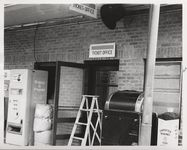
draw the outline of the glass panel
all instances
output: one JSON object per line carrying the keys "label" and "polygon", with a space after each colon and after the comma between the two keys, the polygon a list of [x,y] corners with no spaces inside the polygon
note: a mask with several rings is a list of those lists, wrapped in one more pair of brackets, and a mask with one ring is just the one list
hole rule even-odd
{"label": "glass panel", "polygon": [[82,97],[83,87],[83,69],[79,68],[69,67],[62,66],[61,68],[60,83],[59,104],[59,106],[77,106],[79,107]]}

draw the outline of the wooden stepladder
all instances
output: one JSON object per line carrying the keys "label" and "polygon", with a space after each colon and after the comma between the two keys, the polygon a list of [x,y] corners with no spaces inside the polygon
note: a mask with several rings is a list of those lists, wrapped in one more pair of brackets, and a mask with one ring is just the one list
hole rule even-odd
{"label": "wooden stepladder", "polygon": [[[74,126],[73,127],[72,131],[68,144],[68,146],[76,145],[77,141],[79,144],[79,145],[84,146],[89,145],[87,146],[97,145],[101,145],[101,141],[102,125],[101,119],[102,115],[102,111],[99,108],[98,100],[98,96],[92,95],[83,95],[82,97],[82,101],[80,105],[79,111],[78,111]],[[76,130],[79,130],[81,127],[83,134],[78,136],[76,134]]]}

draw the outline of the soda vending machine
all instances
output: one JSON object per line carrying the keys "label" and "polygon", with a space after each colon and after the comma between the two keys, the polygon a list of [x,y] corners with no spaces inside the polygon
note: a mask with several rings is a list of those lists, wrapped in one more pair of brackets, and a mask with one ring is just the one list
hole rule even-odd
{"label": "soda vending machine", "polygon": [[33,124],[35,105],[39,103],[44,105],[47,101],[47,89],[48,73],[45,71],[34,70],[24,69],[14,69],[10,71],[9,97],[8,114],[6,132],[6,143],[25,146],[26,145],[32,145],[33,143]]}

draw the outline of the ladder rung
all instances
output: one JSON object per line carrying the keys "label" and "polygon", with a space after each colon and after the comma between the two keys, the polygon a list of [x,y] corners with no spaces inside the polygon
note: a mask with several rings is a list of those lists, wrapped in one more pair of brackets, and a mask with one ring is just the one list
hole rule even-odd
{"label": "ladder rung", "polygon": [[83,97],[87,97],[98,98],[100,96],[96,95],[83,95]]}
{"label": "ladder rung", "polygon": [[80,125],[89,125],[86,123],[78,122],[75,124]]}
{"label": "ladder rung", "polygon": [[90,111],[90,109],[79,109],[82,111]]}
{"label": "ladder rung", "polygon": [[103,110],[93,109],[93,112],[97,112],[101,113],[102,111]]}
{"label": "ladder rung", "polygon": [[[97,109],[93,109],[93,112],[100,112],[101,114],[102,111]],[[92,109],[86,109],[85,110],[84,108],[79,110],[83,111],[90,111]]]}
{"label": "ladder rung", "polygon": [[83,140],[83,138],[77,137],[74,136],[73,139],[82,140]]}

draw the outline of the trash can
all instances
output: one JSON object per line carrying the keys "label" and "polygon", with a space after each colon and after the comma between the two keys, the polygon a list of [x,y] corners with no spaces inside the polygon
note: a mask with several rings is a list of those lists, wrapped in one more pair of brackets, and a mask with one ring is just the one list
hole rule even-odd
{"label": "trash can", "polygon": [[[139,137],[141,121],[142,117],[142,105],[144,98],[143,92],[124,90],[126,91],[118,91],[112,94],[108,100],[106,101],[103,116],[102,138],[102,145],[138,145],[139,141]],[[152,145],[156,145],[156,129],[157,122],[155,113],[153,113],[153,128],[152,133],[153,137],[151,140]]]}

